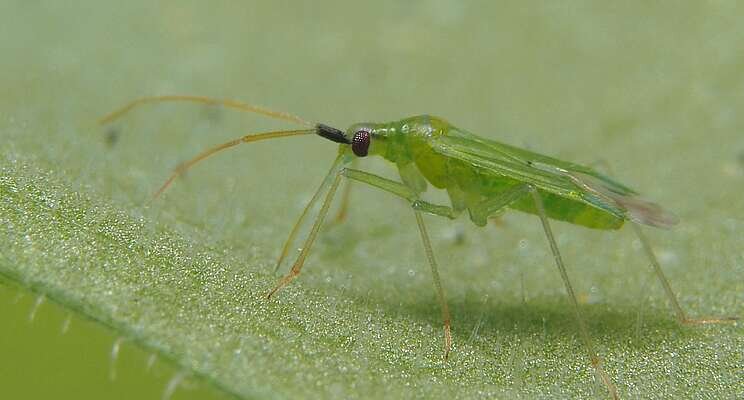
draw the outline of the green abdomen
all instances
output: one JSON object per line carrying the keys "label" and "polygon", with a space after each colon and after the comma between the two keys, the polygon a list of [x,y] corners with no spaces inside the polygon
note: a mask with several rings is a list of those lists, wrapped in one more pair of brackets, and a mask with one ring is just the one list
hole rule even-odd
{"label": "green abdomen", "polygon": [[[411,138],[409,142],[414,160],[419,170],[434,187],[441,189],[458,189],[465,193],[466,207],[470,210],[482,202],[495,197],[506,190],[523,182],[473,165],[462,160],[445,156],[434,151],[426,140],[419,140]],[[625,219],[604,209],[595,206],[579,199],[564,196],[539,188],[548,217],[554,219],[596,229],[619,229],[623,224]],[[460,135],[467,134],[441,120],[432,118],[433,131],[440,135]],[[531,196],[526,196],[511,205],[509,208],[537,215],[537,211]],[[471,218],[478,225],[482,224]]]}
{"label": "green abdomen", "polygon": [[[431,145],[440,137],[456,138],[467,143],[467,155],[479,157],[497,168],[499,158],[508,153],[508,162],[534,160],[562,167],[567,166],[585,168],[528,151],[481,138],[473,134],[455,127],[440,118],[429,116],[420,116],[399,121],[400,126],[409,126],[408,131],[401,138],[410,152],[408,156],[412,158],[419,170],[431,185],[440,189],[447,189],[451,192],[464,193],[464,207],[471,211],[471,220],[478,225],[484,225],[484,219],[473,218],[473,209],[513,187],[527,182],[520,181],[518,177],[485,168],[459,158],[449,156],[435,150]],[[623,216],[589,202],[586,197],[572,196],[566,192],[552,191],[548,188],[535,184],[542,197],[546,213],[549,218],[596,229],[619,229],[626,220]],[[536,215],[537,211],[532,196],[525,196],[510,205],[509,208]],[[566,177],[554,174],[553,179],[557,179],[565,185]],[[457,201],[453,200],[453,207],[457,209]],[[488,153],[494,149],[496,153]],[[490,159],[489,154],[495,154]]]}
{"label": "green abdomen", "polygon": [[[553,193],[538,189],[543,201],[546,213],[550,219],[563,221],[590,228],[610,230],[622,227],[625,219],[579,200],[563,197]],[[478,198],[482,201],[495,197],[512,187],[522,183],[515,180],[495,175],[489,172],[466,166],[460,161],[450,159],[448,163],[448,170],[453,182],[472,198]],[[536,215],[538,214],[532,196],[525,196],[508,207],[512,209]]]}
{"label": "green abdomen", "polygon": [[[601,209],[588,205],[582,202],[567,199],[553,194],[540,191],[548,217],[555,220],[559,220],[590,228],[608,230],[619,229],[624,224],[625,218],[620,218]],[[511,208],[537,215],[533,199],[529,196],[513,204]]]}

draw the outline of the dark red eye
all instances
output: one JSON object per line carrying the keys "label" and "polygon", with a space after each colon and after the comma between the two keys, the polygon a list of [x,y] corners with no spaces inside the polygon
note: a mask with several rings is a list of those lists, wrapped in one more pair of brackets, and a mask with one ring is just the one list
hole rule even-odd
{"label": "dark red eye", "polygon": [[370,142],[370,135],[368,131],[364,130],[360,130],[355,133],[352,142],[352,150],[355,155],[359,157],[363,157],[367,156]]}

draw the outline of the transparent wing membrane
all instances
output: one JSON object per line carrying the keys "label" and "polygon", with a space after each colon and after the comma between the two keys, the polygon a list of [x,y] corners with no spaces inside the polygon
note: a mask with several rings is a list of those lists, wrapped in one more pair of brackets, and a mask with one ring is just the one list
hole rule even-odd
{"label": "transparent wing membrane", "polygon": [[630,221],[660,228],[668,228],[678,223],[678,218],[655,203],[637,197],[635,191],[585,166],[566,162],[525,150],[483,139],[471,134],[457,130],[454,136],[443,136],[432,140],[432,149],[437,153],[466,162],[471,165],[495,174],[531,184],[540,189],[571,200],[578,200]]}

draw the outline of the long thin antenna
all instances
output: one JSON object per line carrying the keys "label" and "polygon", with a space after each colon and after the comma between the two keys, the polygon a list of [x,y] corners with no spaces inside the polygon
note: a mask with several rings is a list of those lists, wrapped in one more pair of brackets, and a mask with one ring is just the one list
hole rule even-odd
{"label": "long thin antenna", "polygon": [[282,137],[313,134],[317,131],[314,129],[301,130],[275,131],[257,134],[249,134],[205,150],[193,158],[177,166],[172,174],[153,196],[152,201],[157,198],[167,189],[176,178],[185,172],[195,164],[209,157],[218,152],[242,143],[248,143],[263,140]]}
{"label": "long thin antenna", "polygon": [[284,112],[276,111],[230,99],[218,99],[201,96],[185,95],[166,95],[164,96],[152,96],[139,98],[132,101],[121,108],[114,111],[105,116],[98,121],[101,125],[109,123],[120,117],[140,105],[148,103],[171,102],[175,102],[179,101],[200,103],[210,105],[217,105],[242,111],[255,113],[277,119],[296,123],[307,126],[313,126],[314,124],[294,115]]}

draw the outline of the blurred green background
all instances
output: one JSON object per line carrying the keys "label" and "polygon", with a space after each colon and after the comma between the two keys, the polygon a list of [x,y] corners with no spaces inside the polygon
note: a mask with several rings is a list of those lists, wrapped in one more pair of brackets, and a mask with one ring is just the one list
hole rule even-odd
{"label": "blurred green background", "polygon": [[[616,177],[677,213],[684,223],[670,232],[648,231],[683,305],[692,315],[741,314],[744,288],[744,202],[740,201],[744,179],[744,8],[736,1],[682,2],[493,2],[427,1],[207,2],[187,1],[65,2],[4,0],[0,6],[0,147],[6,172],[26,163],[61,177],[70,187],[134,218],[179,232],[188,242],[225,252],[224,260],[252,260],[241,268],[267,273],[290,227],[331,162],[334,146],[309,138],[280,140],[228,152],[194,170],[155,206],[144,208],[149,195],[173,166],[203,148],[245,133],[288,126],[252,115],[190,105],[164,105],[136,111],[109,130],[97,128],[94,120],[134,97],[156,94],[194,94],[241,99],[340,127],[363,120],[384,121],[422,113],[436,114],[472,132],[577,162],[610,166]],[[593,387],[561,285],[534,217],[508,214],[500,226],[479,230],[466,223],[428,219],[454,314],[456,360],[449,373],[430,366],[411,371],[378,361],[378,394],[484,397],[498,393],[533,398],[602,396],[602,389]],[[629,233],[594,232],[558,223],[554,227],[578,291],[591,319],[589,327],[622,393],[629,397],[733,398],[744,394],[742,327],[677,328],[666,300]],[[178,369],[160,360],[146,372],[149,353],[131,342],[123,342],[112,381],[109,354],[118,334],[75,315],[65,336],[59,332],[70,311],[48,302],[39,307],[33,323],[28,322],[36,295],[13,284],[0,286],[0,398],[158,398]],[[440,352],[438,308],[410,212],[394,198],[358,187],[348,224],[326,233],[298,283],[320,305],[348,298],[370,309],[369,324],[411,324],[421,330],[428,361]],[[262,389],[281,397],[353,392],[353,384],[319,388],[297,383],[326,382],[322,371],[306,371],[307,376],[278,377]],[[174,399],[226,397],[206,382],[192,378],[175,391]],[[340,362],[364,363],[369,354],[340,354]],[[370,169],[390,173],[380,161],[370,161]],[[6,256],[23,244],[2,243]],[[394,338],[381,334],[382,347]]]}

